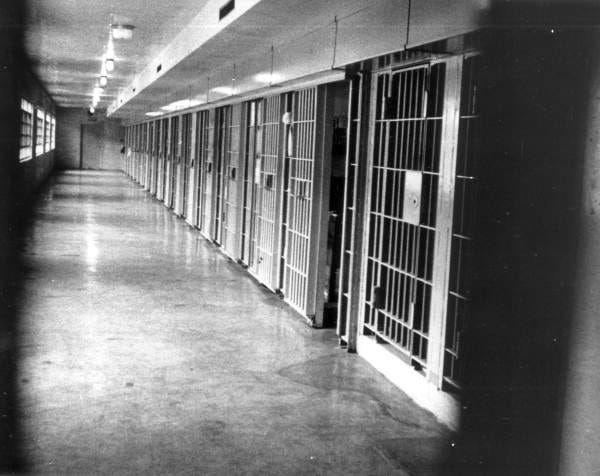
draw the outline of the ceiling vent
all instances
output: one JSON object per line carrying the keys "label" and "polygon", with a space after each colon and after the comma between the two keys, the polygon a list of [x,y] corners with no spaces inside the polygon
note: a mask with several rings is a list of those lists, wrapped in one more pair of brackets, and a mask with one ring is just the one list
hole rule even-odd
{"label": "ceiling vent", "polygon": [[229,14],[235,7],[235,0],[230,0],[220,8],[219,13],[219,20],[221,20]]}

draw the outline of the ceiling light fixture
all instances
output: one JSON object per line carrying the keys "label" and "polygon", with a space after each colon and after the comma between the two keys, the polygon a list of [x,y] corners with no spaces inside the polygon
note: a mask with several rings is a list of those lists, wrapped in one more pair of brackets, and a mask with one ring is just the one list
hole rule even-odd
{"label": "ceiling light fixture", "polygon": [[112,72],[114,69],[115,64],[114,63],[115,54],[114,51],[114,46],[112,38],[112,32],[109,36],[109,39],[106,51],[105,59],[105,63],[106,69],[108,72]]}
{"label": "ceiling light fixture", "polygon": [[130,24],[120,24],[112,24],[111,27],[112,34],[112,38],[116,40],[128,40],[132,38],[133,34],[134,26]]}
{"label": "ceiling light fixture", "polygon": [[213,88],[210,90],[220,94],[227,95],[233,95],[234,93],[234,88],[227,86],[221,86]]}
{"label": "ceiling light fixture", "polygon": [[175,101],[165,106],[161,107],[162,110],[171,112],[190,108],[195,107],[203,103],[201,100],[195,99],[185,99],[183,100]]}
{"label": "ceiling light fixture", "polygon": [[99,79],[99,83],[100,87],[105,87],[107,84],[107,76],[105,75],[101,75]]}

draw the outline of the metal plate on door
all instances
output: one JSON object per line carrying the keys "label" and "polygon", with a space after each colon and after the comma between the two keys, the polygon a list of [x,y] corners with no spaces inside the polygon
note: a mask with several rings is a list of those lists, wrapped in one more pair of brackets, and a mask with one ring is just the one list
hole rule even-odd
{"label": "metal plate on door", "polygon": [[422,172],[414,171],[406,171],[404,181],[404,192],[403,215],[402,217],[403,221],[416,225],[420,224],[422,183],[423,179]]}

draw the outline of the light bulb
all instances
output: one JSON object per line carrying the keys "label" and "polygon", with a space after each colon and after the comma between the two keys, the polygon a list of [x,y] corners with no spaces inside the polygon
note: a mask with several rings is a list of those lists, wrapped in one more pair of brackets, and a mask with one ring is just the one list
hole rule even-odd
{"label": "light bulb", "polygon": [[93,105],[91,106],[90,106],[89,110],[90,114],[94,114],[95,113],[95,109]]}

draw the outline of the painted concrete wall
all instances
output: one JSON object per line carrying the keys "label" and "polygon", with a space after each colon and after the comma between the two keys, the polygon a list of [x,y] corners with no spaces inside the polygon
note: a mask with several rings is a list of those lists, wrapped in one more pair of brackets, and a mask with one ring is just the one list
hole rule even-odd
{"label": "painted concrete wall", "polygon": [[600,65],[596,57],[600,42],[596,28],[585,27],[600,14],[597,8],[592,9],[534,4],[516,7],[508,2],[489,12],[498,25],[484,41],[484,74],[481,80],[482,129],[478,171],[477,224],[471,261],[473,288],[468,332],[464,339],[467,370],[460,440],[457,445],[459,461],[470,461],[469,468],[455,474],[567,475],[572,476],[598,474],[600,438],[600,373],[600,328],[598,314],[600,307],[600,213],[598,191],[598,159],[600,151]]}
{"label": "painted concrete wall", "polygon": [[81,168],[86,169],[113,170],[122,170],[120,150],[122,146],[120,141],[121,135],[121,129],[119,121],[113,120],[105,120],[95,123],[82,124],[82,143]]}
{"label": "painted concrete wall", "polygon": [[120,149],[121,145],[120,140],[122,136],[120,121],[115,119],[107,119],[101,112],[97,112],[93,117],[89,116],[87,110],[82,108],[57,108],[57,130],[56,167],[60,169],[84,169],[110,170],[121,169]]}
{"label": "painted concrete wall", "polygon": [[[584,180],[578,218],[578,253],[575,261],[574,298],[572,320],[569,334],[565,336],[569,350],[566,360],[565,397],[560,472],[561,476],[581,476],[598,473],[600,465],[600,346],[600,320],[599,316],[600,302],[600,62],[597,55],[598,47],[591,48],[583,42],[583,47],[588,47],[590,63],[587,79],[591,82],[586,95],[588,109],[581,110],[585,121],[581,126],[585,132],[583,167]],[[592,45],[600,45],[600,38],[596,37]]]}

